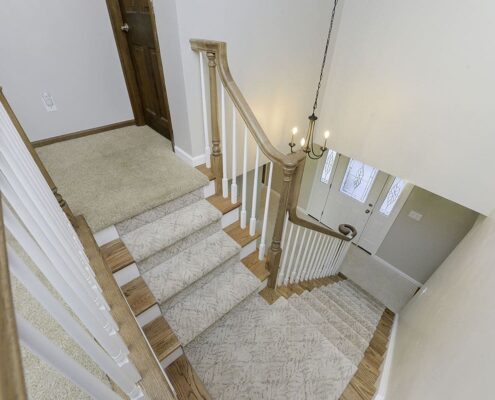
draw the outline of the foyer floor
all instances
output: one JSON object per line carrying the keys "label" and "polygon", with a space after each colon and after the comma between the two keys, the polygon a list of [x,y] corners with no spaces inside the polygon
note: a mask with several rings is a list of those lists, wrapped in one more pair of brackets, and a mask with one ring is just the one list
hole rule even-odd
{"label": "foyer floor", "polygon": [[147,126],[132,126],[46,146],[36,149],[62,195],[76,215],[81,214],[85,216],[90,227],[95,232],[195,190],[209,183],[204,175],[192,168],[184,168],[185,164],[173,153],[170,142]]}
{"label": "foyer floor", "polygon": [[403,277],[389,267],[356,246],[352,245],[349,250],[349,252],[343,262],[341,272],[368,292],[383,303],[387,307],[397,314],[413,296],[418,287],[413,283]]}

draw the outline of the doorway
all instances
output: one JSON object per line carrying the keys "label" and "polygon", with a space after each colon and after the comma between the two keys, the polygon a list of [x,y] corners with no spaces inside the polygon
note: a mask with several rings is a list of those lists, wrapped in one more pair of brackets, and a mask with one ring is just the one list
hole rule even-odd
{"label": "doorway", "polygon": [[399,177],[394,177],[360,161],[339,154],[334,151],[330,150],[326,157],[319,160],[306,212],[314,218],[333,229],[337,229],[340,224],[345,223],[352,224],[359,232],[352,242],[371,254],[375,254],[407,198],[413,186]]}
{"label": "doorway", "polygon": [[173,133],[162,65],[162,61],[159,46],[154,13],[152,4],[150,0],[107,0],[107,4],[127,87],[134,116],[137,125],[147,125],[173,142]]}

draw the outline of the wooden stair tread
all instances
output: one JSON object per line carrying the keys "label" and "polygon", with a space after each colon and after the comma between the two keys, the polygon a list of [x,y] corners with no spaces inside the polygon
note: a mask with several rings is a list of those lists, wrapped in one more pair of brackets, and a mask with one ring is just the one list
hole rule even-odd
{"label": "wooden stair tread", "polygon": [[267,262],[267,258],[265,256],[264,260],[259,260],[259,249],[253,252],[244,258],[242,262],[259,280],[263,282],[269,277],[270,273],[266,267]]}
{"label": "wooden stair tread", "polygon": [[100,247],[100,251],[103,258],[110,269],[114,273],[133,263],[135,261],[125,245],[120,239],[116,239]]}
{"label": "wooden stair tread", "polygon": [[215,179],[214,175],[210,168],[207,167],[206,164],[202,164],[198,166],[196,166],[196,169],[205,175],[206,175],[209,180],[212,181]]}
{"label": "wooden stair tread", "polygon": [[267,303],[271,305],[272,304],[282,295],[272,288],[266,287],[260,291],[259,294]]}
{"label": "wooden stair tread", "polygon": [[157,358],[161,361],[180,347],[180,343],[173,331],[165,319],[161,316],[160,316],[143,327],[143,331],[149,342]]}
{"label": "wooden stair tread", "polygon": [[185,355],[182,355],[170,365],[166,368],[166,372],[176,392],[178,400],[211,400],[211,397]]}
{"label": "wooden stair tread", "polygon": [[207,198],[207,202],[208,201],[220,211],[224,214],[224,215],[233,210],[240,207],[241,203],[239,200],[237,203],[232,204],[230,196],[226,198],[225,199],[222,195],[218,195],[216,194]]}
{"label": "wooden stair tread", "polygon": [[277,292],[281,294],[284,298],[288,299],[290,296],[294,294],[291,289],[287,286],[281,286],[276,288]]}
{"label": "wooden stair tread", "polygon": [[260,234],[257,232],[252,236],[249,235],[249,228],[248,226],[244,229],[241,228],[239,220],[230,225],[225,228],[224,227],[224,231],[242,247],[244,247],[253,241],[259,238]]}
{"label": "wooden stair tread", "polygon": [[132,310],[136,316],[140,314],[150,308],[157,303],[155,298],[142,277],[138,277],[129,282],[121,287],[123,293],[126,298],[129,305]]}

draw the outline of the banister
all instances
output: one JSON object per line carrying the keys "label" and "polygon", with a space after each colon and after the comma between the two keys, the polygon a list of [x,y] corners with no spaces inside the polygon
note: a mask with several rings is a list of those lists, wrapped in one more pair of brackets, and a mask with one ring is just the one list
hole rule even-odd
{"label": "banister", "polygon": [[301,164],[298,166],[294,177],[288,204],[289,220],[293,223],[309,229],[314,230],[320,233],[334,237],[344,241],[350,241],[356,236],[357,232],[353,226],[348,224],[343,224],[339,225],[339,232],[336,231],[318,222],[312,221],[305,217],[298,216],[297,207],[301,185],[304,170],[305,160],[303,160]]}
{"label": "banister", "polygon": [[5,233],[2,213],[1,198],[0,192],[0,328],[2,333],[0,339],[0,351],[2,355],[2,361],[0,364],[0,399],[18,399],[22,400],[27,399],[18,334],[15,316],[12,292],[10,281],[10,274],[8,266]]}
{"label": "banister", "polygon": [[270,141],[233,78],[228,64],[227,51],[227,44],[224,42],[198,39],[191,39],[190,41],[192,50],[197,51],[202,51],[215,54],[220,78],[225,88],[252,135],[262,151],[268,159],[285,167],[294,168],[304,160],[306,154],[301,151],[287,155],[276,149]]}
{"label": "banister", "polygon": [[224,88],[227,92],[231,100],[260,149],[269,160],[280,165],[283,170],[283,180],[275,222],[272,241],[268,255],[268,263],[267,267],[270,272],[268,283],[268,288],[275,289],[282,251],[281,245],[282,233],[286,212],[291,223],[349,243],[358,234],[353,226],[346,224],[339,225],[338,232],[320,223],[314,222],[297,214],[297,205],[306,157],[306,153],[301,150],[289,154],[285,154],[278,150],[270,141],[233,78],[228,64],[227,51],[227,46],[226,42],[198,39],[190,39],[192,51],[205,52],[209,61],[210,83],[210,101],[212,125],[212,141],[213,145],[212,158],[212,169],[216,182],[216,193],[220,193],[219,182],[222,175],[220,170],[221,162],[220,139],[218,133],[218,125],[216,83],[216,69]]}

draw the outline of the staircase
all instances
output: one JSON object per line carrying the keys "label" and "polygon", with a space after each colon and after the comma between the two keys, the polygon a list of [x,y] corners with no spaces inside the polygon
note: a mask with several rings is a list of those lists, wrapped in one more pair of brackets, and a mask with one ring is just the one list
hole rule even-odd
{"label": "staircase", "polygon": [[[265,287],[268,275],[264,262],[259,262],[256,247],[257,235],[251,236],[238,226],[238,207],[222,201],[215,195],[203,200],[202,190],[197,190],[115,225],[120,238],[102,246],[101,251],[149,340],[155,349],[163,367],[167,367],[183,353],[181,346],[186,346],[247,298]],[[233,219],[234,223],[224,226]]]}

